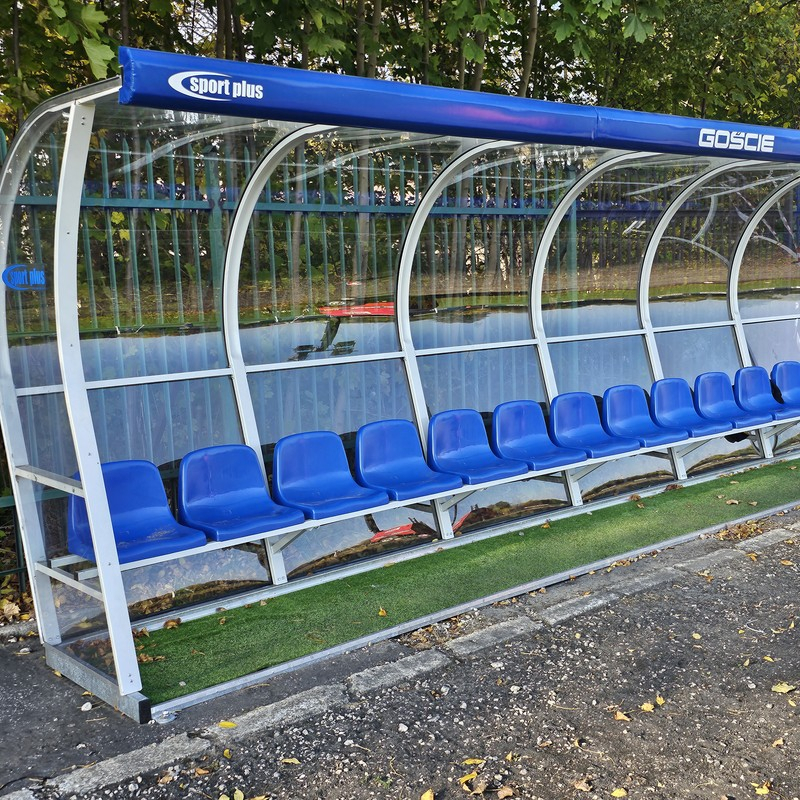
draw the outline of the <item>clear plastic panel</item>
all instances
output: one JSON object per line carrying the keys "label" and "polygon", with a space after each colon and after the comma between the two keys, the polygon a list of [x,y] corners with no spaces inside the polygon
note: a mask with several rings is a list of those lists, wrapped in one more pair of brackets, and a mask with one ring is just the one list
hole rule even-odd
{"label": "clear plastic panel", "polygon": [[578,173],[598,159],[598,151],[588,148],[530,145],[487,151],[461,169],[435,203],[420,238],[410,286],[411,325],[415,348],[424,349],[533,338],[528,313],[531,276],[538,239],[552,209],[575,180]]}
{"label": "clear plastic panel", "polygon": [[171,612],[190,605],[224,598],[238,593],[264,588],[270,583],[266,554],[263,544],[255,542],[237,547],[225,548],[126,571],[123,576],[129,612],[132,620],[139,620],[155,614]]}
{"label": "clear plastic panel", "polygon": [[655,338],[664,377],[673,377],[684,378],[692,387],[696,377],[703,372],[716,371],[726,372],[732,378],[741,365],[737,352],[733,328],[726,326],[706,329],[684,330],[657,334]]}
{"label": "clear plastic panel", "polygon": [[584,502],[588,502],[630,494],[638,490],[674,480],[669,461],[647,454],[641,454],[610,461],[594,470],[580,481],[581,492]]}
{"label": "clear plastic panel", "polygon": [[200,448],[219,444],[240,443],[242,438],[230,379],[224,377],[127,386],[93,390],[88,393],[101,462],[131,459],[148,459],[157,465],[176,464],[185,453]]}
{"label": "clear plastic panel", "polygon": [[438,538],[433,514],[419,509],[399,508],[348,520],[344,522],[324,525],[304,533],[284,549],[284,561],[290,579],[302,577],[372,556],[429,543]]}
{"label": "clear plastic panel", "polygon": [[[114,98],[98,103],[86,170],[80,222],[78,265],[79,324],[81,328],[87,380],[124,378],[226,366],[221,333],[222,278],[228,229],[241,189],[261,156],[277,139],[298,125],[119,106]],[[203,335],[187,338],[187,332]]]}
{"label": "clear plastic panel", "polygon": [[798,203],[800,197],[797,188],[787,192],[771,207],[750,238],[740,268],[738,287],[739,308],[742,318],[755,318],[785,315],[797,315],[800,309],[800,210]]}
{"label": "clear plastic panel", "polygon": [[27,451],[28,463],[32,466],[64,476],[71,476],[77,470],[77,462],[63,393],[57,393],[18,397],[17,403]]}
{"label": "clear plastic panel", "polygon": [[651,232],[664,209],[681,190],[706,164],[705,160],[671,156],[650,156],[603,170],[583,191],[560,224],[558,234],[551,247],[543,279],[543,312],[546,334],[551,337],[638,329],[640,325],[636,305],[642,258]]}
{"label": "clear plastic panel", "polygon": [[475,491],[451,508],[450,514],[454,531],[457,536],[470,533],[501,524],[519,521],[521,528],[524,520],[537,517],[544,518],[553,511],[569,505],[566,489],[563,483],[547,482],[535,479],[528,479]]}
{"label": "clear plastic panel", "polygon": [[527,399],[541,402],[546,401],[546,393],[544,388],[537,354],[533,346],[522,346],[498,349],[465,351],[421,357],[418,361],[427,407],[430,414],[452,409],[467,408],[473,409],[490,416],[496,406],[507,401]]}
{"label": "clear plastic panel", "polygon": [[644,340],[640,335],[613,338],[553,343],[549,347],[558,393],[581,391],[600,397],[608,387],[623,384],[635,384],[647,389],[651,386],[652,378],[646,355]]}
{"label": "clear plastic panel", "polygon": [[752,362],[757,365],[762,366],[769,371],[776,362],[787,360],[800,361],[800,320],[796,319],[762,323],[752,323],[744,325],[744,330]]}
{"label": "clear plastic panel", "polygon": [[686,457],[685,462],[688,474],[691,478],[705,473],[725,469],[759,457],[759,453],[749,439],[740,439],[739,435],[735,437],[739,441],[729,441],[724,437],[710,440]]}
{"label": "clear plastic panel", "polygon": [[395,316],[395,298],[400,247],[416,205],[444,164],[463,146],[462,140],[409,133],[338,129],[300,144],[271,175],[257,204],[242,256],[239,286],[239,317],[247,335],[243,335],[243,354],[247,364],[271,363],[398,351],[399,346]]}
{"label": "clear plastic panel", "polygon": [[745,167],[732,164],[731,168],[704,183],[683,205],[673,219],[658,248],[649,285],[651,321],[657,327],[720,321],[730,318],[726,298],[731,255],[743,228],[759,204],[779,185],[789,179],[796,170],[795,166],[782,164]]}
{"label": "clear plastic panel", "polygon": [[331,430],[339,434],[354,434],[363,424],[384,419],[414,419],[404,367],[400,359],[339,364],[255,373],[249,374],[249,384],[262,445],[272,445],[283,436],[306,431]]}

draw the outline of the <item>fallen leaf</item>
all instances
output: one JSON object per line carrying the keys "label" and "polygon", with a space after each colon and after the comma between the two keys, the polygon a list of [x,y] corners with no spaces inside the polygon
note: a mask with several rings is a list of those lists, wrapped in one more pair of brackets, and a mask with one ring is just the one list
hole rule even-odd
{"label": "fallen leaf", "polygon": [[549,529],[551,526],[549,522],[546,522],[540,527],[544,529]]}
{"label": "fallen leaf", "polygon": [[751,662],[750,658],[747,658],[743,664],[744,667],[748,667],[749,666]]}
{"label": "fallen leaf", "polygon": [[644,509],[645,507],[644,503],[638,503],[636,504],[637,508]]}
{"label": "fallen leaf", "polygon": [[236,789],[234,792],[233,796],[233,800],[245,800],[245,798],[244,794],[240,789]]}
{"label": "fallen leaf", "polygon": [[749,501],[748,504],[749,505],[754,507],[758,505],[758,502],[756,501]]}
{"label": "fallen leaf", "polygon": [[717,497],[717,499],[724,499],[725,495],[723,494],[719,494],[715,497]]}
{"label": "fallen leaf", "polygon": [[769,790],[769,785],[765,783],[755,789],[755,793],[758,795],[765,795],[769,794],[770,788]]}
{"label": "fallen leaf", "polygon": [[489,783],[487,779],[483,777],[477,777],[472,783],[472,789],[470,793],[472,795],[481,795],[485,792],[488,787]]}
{"label": "fallen leaf", "polygon": [[663,706],[666,702],[666,700],[660,695],[659,694],[656,698],[656,702],[659,706]]}
{"label": "fallen leaf", "polygon": [[791,699],[788,699],[788,702],[790,706],[795,707],[797,705],[795,701]]}
{"label": "fallen leaf", "polygon": [[218,724],[220,728],[228,729],[237,727],[237,723],[231,721],[223,720]]}
{"label": "fallen leaf", "polygon": [[168,773],[158,779],[157,783],[161,785],[167,784],[173,781],[175,777]]}
{"label": "fallen leaf", "polygon": [[730,499],[726,500],[726,502],[727,505],[738,505],[739,503],[739,501],[734,499]]}
{"label": "fallen leaf", "polygon": [[764,655],[763,660],[770,663],[774,663],[774,659],[770,656],[765,656]]}
{"label": "fallen leaf", "polygon": [[479,758],[468,758],[460,762],[464,765],[481,765],[485,763],[485,759]]}
{"label": "fallen leaf", "polygon": [[477,777],[478,773],[474,771],[458,779],[460,785],[465,786],[463,785],[472,780]]}
{"label": "fallen leaf", "polygon": [[732,480],[731,479],[730,484],[734,484],[734,485],[739,483],[740,482],[736,480]]}
{"label": "fallen leaf", "polygon": [[[504,758],[509,763],[513,761],[515,757],[515,753],[513,751],[509,751]],[[546,742],[540,743],[538,746],[543,748],[549,746],[553,743],[547,740]]]}
{"label": "fallen leaf", "polygon": [[502,786],[497,792],[497,796],[498,800],[503,800],[513,797],[513,789],[508,786]]}
{"label": "fallen leaf", "polygon": [[592,791],[591,785],[589,781],[585,779],[580,779],[574,783],[574,788],[579,791],[588,792]]}
{"label": "fallen leaf", "polygon": [[625,788],[616,788],[611,792],[611,796],[616,798],[625,797],[629,794]]}
{"label": "fallen leaf", "polygon": [[219,796],[218,800],[230,800],[229,796],[227,794],[223,794]]}
{"label": "fallen leaf", "polygon": [[384,617],[387,616],[387,611],[382,607],[380,607],[378,612],[378,616]]}
{"label": "fallen leaf", "polygon": [[223,751],[223,757],[227,759],[231,759],[232,755],[230,749],[226,748]]}
{"label": "fallen leaf", "polygon": [[198,767],[194,769],[195,775],[199,776],[208,775],[210,771],[200,767]]}
{"label": "fallen leaf", "polygon": [[627,722],[632,721],[630,717],[620,710],[615,711],[614,719],[617,721],[623,721]]}
{"label": "fallen leaf", "polygon": [[219,620],[219,625],[223,625],[226,624],[227,620],[227,618],[225,617],[221,617]]}
{"label": "fallen leaf", "polygon": [[791,685],[785,682],[779,682],[771,687],[771,691],[778,693],[786,694],[796,690],[797,687],[795,685]]}
{"label": "fallen leaf", "polygon": [[794,566],[794,562],[788,559],[782,559],[780,562],[781,565],[788,566]]}
{"label": "fallen leaf", "polygon": [[280,763],[296,765],[300,765],[301,762],[296,758],[292,757],[288,757],[290,758],[282,758]]}
{"label": "fallen leaf", "polygon": [[757,562],[758,555],[755,553],[746,553],[747,557],[751,559],[753,562]]}
{"label": "fallen leaf", "polygon": [[181,623],[181,618],[175,618],[173,619],[169,619],[164,622],[163,628],[167,630],[172,629],[178,628]]}
{"label": "fallen leaf", "polygon": [[648,713],[653,712],[655,707],[652,703],[646,702],[647,703],[643,703],[640,707],[643,712],[647,712]]}
{"label": "fallen leaf", "polygon": [[420,800],[435,800],[434,792],[430,789],[428,789],[421,795]]}
{"label": "fallen leaf", "polygon": [[702,638],[702,635],[699,633],[694,632],[696,633],[692,633],[692,638],[698,640]]}
{"label": "fallen leaf", "polygon": [[772,742],[772,747],[775,748],[783,747],[784,743],[784,742],[783,738],[779,738]]}

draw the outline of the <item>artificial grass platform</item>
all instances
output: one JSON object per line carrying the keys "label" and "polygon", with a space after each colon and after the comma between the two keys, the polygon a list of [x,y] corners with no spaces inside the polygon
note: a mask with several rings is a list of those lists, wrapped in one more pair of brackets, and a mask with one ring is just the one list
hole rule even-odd
{"label": "artificial grass platform", "polygon": [[758,516],[758,511],[792,503],[800,497],[797,467],[779,463],[559,520],[486,539],[322,584],[150,633],[139,641],[143,692],[157,704],[343,643],[399,624],[541,578],[748,515]]}

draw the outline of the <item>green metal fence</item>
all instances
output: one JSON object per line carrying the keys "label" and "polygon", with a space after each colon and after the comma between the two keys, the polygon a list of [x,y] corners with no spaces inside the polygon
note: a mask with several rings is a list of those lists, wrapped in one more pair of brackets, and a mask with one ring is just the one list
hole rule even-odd
{"label": "green metal fence", "polygon": [[[84,337],[218,328],[225,234],[240,191],[262,148],[256,139],[238,143],[239,152],[200,150],[188,141],[180,154],[160,162],[153,143],[125,133],[95,141],[82,207],[81,326]],[[272,177],[258,205],[243,260],[242,323],[253,323],[316,313],[317,307],[357,295],[360,302],[394,300],[398,247],[418,201],[439,166],[422,150],[374,155],[352,148],[331,159],[331,142],[326,149],[299,148]],[[506,160],[457,180],[437,203],[422,243],[413,291],[421,304],[430,294],[453,298],[502,297],[498,302],[526,302],[530,272],[540,229],[557,199],[555,188],[570,183],[580,166],[572,157],[549,167]],[[632,221],[657,218],[665,198],[639,199],[634,184],[600,189],[576,204],[567,241],[557,242],[566,273],[611,264],[638,264],[645,233],[637,234]],[[51,148],[52,186],[29,183],[17,202],[23,207],[10,237],[9,261],[26,260],[46,265],[49,258],[59,151],[54,139]],[[10,575],[25,575],[4,453],[0,447],[0,582]],[[9,329],[12,337],[51,339],[51,310],[43,297],[33,311],[16,296],[9,303]],[[702,228],[707,208],[683,211],[676,221],[687,240]],[[729,225],[714,229],[714,236],[729,243],[738,219],[732,212]],[[7,153],[6,137],[0,130],[0,164]],[[566,277],[563,294],[575,289]],[[629,179],[623,172],[616,180],[620,184]]]}

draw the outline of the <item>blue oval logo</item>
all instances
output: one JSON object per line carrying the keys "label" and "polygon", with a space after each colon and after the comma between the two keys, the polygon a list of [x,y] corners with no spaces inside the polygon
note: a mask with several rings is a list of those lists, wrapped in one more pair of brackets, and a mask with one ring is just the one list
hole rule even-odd
{"label": "blue oval logo", "polygon": [[24,291],[29,290],[40,291],[46,289],[46,275],[43,268],[24,264],[15,264],[7,267],[3,270],[2,277],[3,283],[9,288],[16,291]]}

